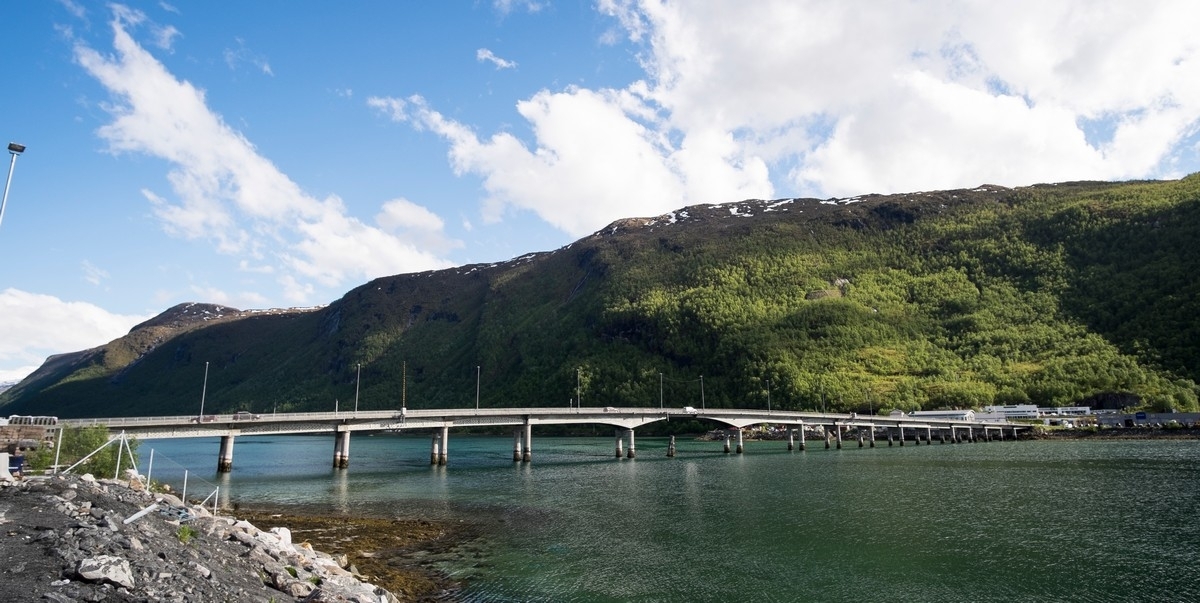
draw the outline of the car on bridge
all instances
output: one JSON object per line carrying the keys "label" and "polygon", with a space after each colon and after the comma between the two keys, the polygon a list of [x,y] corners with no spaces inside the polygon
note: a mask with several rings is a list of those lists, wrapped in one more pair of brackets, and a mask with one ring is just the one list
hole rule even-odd
{"label": "car on bridge", "polygon": [[237,411],[233,416],[233,420],[237,421],[240,420],[256,420],[261,418],[260,415],[252,413],[248,411]]}

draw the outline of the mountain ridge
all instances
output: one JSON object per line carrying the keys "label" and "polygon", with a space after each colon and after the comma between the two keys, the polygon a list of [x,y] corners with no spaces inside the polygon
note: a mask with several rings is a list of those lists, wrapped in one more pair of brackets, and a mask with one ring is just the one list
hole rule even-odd
{"label": "mountain ridge", "polygon": [[[329,408],[352,395],[361,365],[365,409],[472,404],[477,379],[485,385],[486,405],[564,404],[582,390],[585,402],[644,405],[655,399],[657,372],[675,378],[672,395],[694,397],[697,377],[708,376],[710,405],[761,404],[771,383],[781,406],[850,408],[970,406],[993,402],[1054,402],[1116,399],[1160,406],[1195,406],[1197,367],[1183,359],[1195,349],[1154,326],[1154,341],[1124,332],[1117,318],[1145,322],[1134,303],[1105,302],[1104,263],[1120,263],[1097,240],[1155,260],[1156,270],[1176,272],[1191,262],[1185,251],[1200,196],[1195,176],[1174,182],[1069,182],[1011,189],[997,186],[836,199],[782,199],[694,205],[658,216],[622,219],[557,250],[529,253],[509,260],[372,279],[324,307],[282,310],[241,310],[208,304],[179,304],[102,347],[57,356],[0,398],[0,408],[39,414],[187,414],[199,399],[203,364],[213,365],[207,386],[212,409],[307,410]],[[1137,279],[1143,289],[1173,287],[1189,310],[1197,304],[1191,281],[1159,283],[1132,264],[1107,279]],[[1072,377],[1062,363],[1074,362],[1094,374]],[[1185,334],[1195,329],[1163,307]]]}

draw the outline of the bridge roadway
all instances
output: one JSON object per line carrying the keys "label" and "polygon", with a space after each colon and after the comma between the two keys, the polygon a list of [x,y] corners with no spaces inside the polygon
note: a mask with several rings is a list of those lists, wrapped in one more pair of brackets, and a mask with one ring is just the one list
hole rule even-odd
{"label": "bridge roadway", "polygon": [[[654,408],[539,408],[417,409],[292,413],[127,417],[60,420],[59,426],[80,427],[103,425],[114,435],[122,433],[139,439],[221,437],[217,471],[226,472],[232,470],[234,438],[240,435],[330,433],[334,434],[334,467],[348,467],[350,434],[356,431],[434,430],[430,463],[447,464],[450,427],[514,426],[514,461],[531,462],[533,425],[605,424],[615,427],[615,456],[623,457],[624,436],[628,438],[628,458],[636,457],[634,429],[648,423],[673,419],[703,419],[727,425],[736,430],[736,452],[743,452],[743,429],[762,424],[786,426],[789,450],[793,449],[798,434],[800,450],[806,449],[806,430],[818,429],[826,447],[842,448],[845,431],[856,428],[859,448],[867,439],[873,448],[877,430],[885,429],[889,447],[895,437],[902,447],[907,438],[919,445],[923,436],[926,443],[932,443],[935,432],[943,442],[977,441],[978,437],[991,441],[993,432],[1004,440],[1006,428],[1015,440],[1018,429],[1029,428],[1018,424],[919,417],[731,409]],[[725,452],[731,450],[731,438],[725,439]],[[667,454],[674,456],[673,436]]]}

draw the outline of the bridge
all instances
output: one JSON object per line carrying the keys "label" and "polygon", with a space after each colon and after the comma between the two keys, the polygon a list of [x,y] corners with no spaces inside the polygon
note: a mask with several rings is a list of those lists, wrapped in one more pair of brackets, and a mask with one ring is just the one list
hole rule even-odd
{"label": "bridge", "polygon": [[[635,458],[635,428],[654,422],[674,419],[703,419],[729,426],[736,431],[736,453],[743,453],[743,429],[757,425],[785,426],[789,448],[806,449],[806,432],[815,430],[826,446],[841,449],[847,433],[854,433],[859,446],[875,447],[876,435],[882,431],[890,447],[895,439],[902,447],[908,438],[916,444],[933,442],[935,435],[942,443],[1006,438],[1005,429],[1016,440],[1018,430],[1029,429],[1028,425],[942,417],[896,416],[734,409],[656,408],[540,408],[414,409],[293,413],[163,416],[59,420],[59,426],[78,427],[104,425],[112,435],[123,434],[141,439],[219,437],[218,472],[232,471],[234,439],[240,435],[331,433],[334,437],[333,467],[348,468],[350,436],[355,431],[385,431],[432,430],[431,464],[446,465],[449,455],[449,430],[454,427],[514,427],[513,462],[531,462],[533,425],[601,424],[615,427],[615,457]],[[725,452],[732,451],[732,435],[724,441]],[[666,454],[674,456],[674,436]]]}

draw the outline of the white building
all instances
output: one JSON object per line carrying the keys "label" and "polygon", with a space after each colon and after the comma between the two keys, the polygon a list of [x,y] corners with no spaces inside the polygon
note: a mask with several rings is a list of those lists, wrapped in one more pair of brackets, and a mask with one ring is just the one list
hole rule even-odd
{"label": "white building", "polygon": [[1020,405],[991,405],[983,407],[986,414],[1002,416],[1007,419],[1035,419],[1039,417],[1039,410],[1036,405],[1028,404]]}

